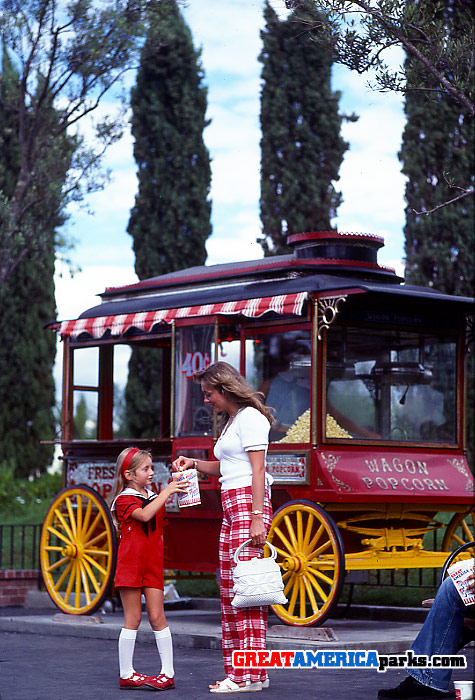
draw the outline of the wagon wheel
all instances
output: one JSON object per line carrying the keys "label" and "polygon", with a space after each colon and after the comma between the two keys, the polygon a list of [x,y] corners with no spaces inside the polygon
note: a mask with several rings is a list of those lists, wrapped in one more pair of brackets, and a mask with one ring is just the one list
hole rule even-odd
{"label": "wagon wheel", "polygon": [[447,575],[448,570],[451,565],[455,563],[461,559],[460,555],[463,553],[468,551],[472,558],[475,550],[475,541],[469,541],[459,547],[450,554],[447,559],[441,571],[439,581],[439,586],[442,584]]}
{"label": "wagon wheel", "polygon": [[40,556],[42,573],[47,591],[53,601],[62,611],[73,614],[93,613],[102,603],[107,595],[115,568],[116,558],[116,539],[115,530],[108,507],[104,500],[97,492],[85,485],[66,488],[59,493],[50,505],[43,524],[40,543]]}
{"label": "wagon wheel", "polygon": [[345,570],[344,550],[340,534],[331,516],[320,506],[307,501],[294,501],[284,505],[275,513],[269,533],[268,540],[276,547],[278,555],[277,560],[283,573],[284,591],[288,599],[288,604],[273,606],[273,610],[282,621],[295,626],[306,626],[317,623],[322,624],[338,601],[343,583]]}
{"label": "wagon wheel", "polygon": [[[459,513],[454,515],[448,524],[446,530],[442,544],[442,551],[453,551],[462,545],[475,539],[474,533],[475,517],[475,509],[472,508],[464,513]],[[475,555],[472,551],[472,557]]]}

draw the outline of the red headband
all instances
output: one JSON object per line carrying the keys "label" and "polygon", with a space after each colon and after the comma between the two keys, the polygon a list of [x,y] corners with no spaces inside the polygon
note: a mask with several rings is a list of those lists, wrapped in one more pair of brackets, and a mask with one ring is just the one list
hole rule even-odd
{"label": "red headband", "polygon": [[122,464],[121,469],[122,476],[125,478],[125,472],[129,467],[132,460],[135,455],[141,451],[140,449],[136,448],[131,448],[125,457]]}

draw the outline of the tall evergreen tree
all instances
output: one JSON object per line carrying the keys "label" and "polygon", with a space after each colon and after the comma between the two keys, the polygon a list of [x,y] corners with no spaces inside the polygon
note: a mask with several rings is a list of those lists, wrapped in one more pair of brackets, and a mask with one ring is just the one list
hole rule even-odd
{"label": "tall evergreen tree", "polygon": [[[426,215],[415,213],[433,209],[458,194],[460,185],[474,184],[474,136],[472,119],[463,113],[461,106],[441,91],[426,93],[415,90],[407,92],[405,102],[406,123],[399,157],[403,164],[402,171],[408,178],[406,186],[406,222],[405,229],[406,280],[411,283],[431,286],[450,294],[473,296],[474,264],[473,254],[474,234],[473,201],[467,197]],[[439,5],[446,18],[443,23],[450,38],[457,36],[459,22],[465,17],[459,14],[459,0],[446,0]],[[409,83],[413,69],[413,61],[409,57],[406,62]],[[450,190],[449,184],[456,186]],[[414,0],[408,0],[409,6]]]}
{"label": "tall evergreen tree", "polygon": [[[53,334],[45,332],[44,325],[56,317],[54,290],[55,230],[63,221],[59,213],[59,193],[67,171],[72,150],[64,138],[54,143],[51,136],[51,149],[57,156],[55,179],[49,182],[49,202],[56,201],[56,211],[45,213],[46,226],[39,216],[34,222],[44,241],[41,251],[22,260],[14,270],[0,290],[0,436],[0,463],[6,462],[13,465],[17,478],[44,471],[51,462],[53,454],[53,445],[40,444],[42,440],[52,440],[55,436],[55,422],[53,410],[55,402],[53,371],[57,343]],[[4,48],[0,78],[0,196],[10,198],[20,167],[17,110],[12,108],[18,88],[19,79]],[[59,116],[50,108],[43,124],[45,138]],[[42,194],[39,186],[38,197]]]}
{"label": "tall evergreen tree", "polygon": [[332,59],[326,48],[318,44],[302,22],[312,26],[318,21],[319,14],[312,8],[313,2],[300,2],[298,8],[284,21],[280,21],[270,4],[266,2],[264,12],[266,26],[262,34],[263,46],[259,59],[263,65],[262,74],[263,83],[261,95],[261,188],[260,209],[263,237],[260,241],[266,255],[289,252],[285,238],[291,233],[313,230],[329,230],[342,196],[334,189],[333,182],[339,179],[338,171],[348,145],[340,135],[342,118],[338,112],[339,93],[331,90]]}
{"label": "tall evergreen tree", "polygon": [[[136,85],[132,92],[132,132],[135,139],[134,153],[137,164],[139,185],[135,203],[131,213],[128,231],[132,236],[136,259],[135,268],[140,280],[190,266],[204,264],[206,257],[205,241],[211,233],[209,192],[211,175],[209,155],[203,141],[203,131],[206,126],[207,89],[204,85],[199,51],[194,48],[191,34],[174,0],[158,4],[155,21],[151,24],[143,50]],[[156,436],[160,434],[158,425],[161,385],[157,353],[139,349],[133,351],[129,366],[129,376],[126,391],[126,412],[129,429],[135,437]]]}
{"label": "tall evergreen tree", "polygon": [[[406,186],[406,219],[405,232],[406,279],[409,283],[432,286],[445,293],[468,296],[474,295],[474,221],[473,198],[467,197],[433,211],[428,215],[415,212],[430,211],[457,196],[460,190],[474,185],[474,133],[473,120],[458,101],[454,101],[448,93],[440,90],[427,93],[415,90],[406,92],[405,111],[407,118],[400,155],[403,164],[402,171],[408,178]],[[444,0],[439,6],[438,22],[447,32],[446,41],[449,46],[456,44],[458,37],[467,31],[467,3],[463,0]],[[475,351],[472,339],[467,360],[467,395],[466,408],[467,442],[469,461],[473,461],[475,446],[474,401]],[[405,64],[409,84],[413,83],[413,59],[408,57]],[[466,63],[471,62],[471,56],[466,52],[461,55]],[[406,0],[409,11],[415,0]],[[434,13],[434,6],[430,4],[429,9]],[[424,9],[418,1],[418,10]]]}

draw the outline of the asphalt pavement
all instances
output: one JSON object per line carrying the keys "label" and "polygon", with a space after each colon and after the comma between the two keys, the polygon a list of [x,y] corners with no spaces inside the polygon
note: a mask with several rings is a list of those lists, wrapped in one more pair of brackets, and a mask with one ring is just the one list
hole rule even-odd
{"label": "asphalt pavement", "polygon": [[[52,608],[46,608],[41,598],[39,607],[21,608],[5,608],[0,610],[0,700],[110,700],[124,696],[118,686],[117,640],[123,619],[121,611],[109,612],[102,611],[92,616],[66,616]],[[339,611],[348,615],[330,619],[320,628],[298,628],[284,626],[274,615],[270,615],[267,648],[275,650],[348,651],[373,650],[381,654],[402,654],[407,650],[420,628],[425,610],[372,608],[358,611],[361,619],[353,619],[358,609]],[[175,654],[176,686],[172,696],[173,700],[190,700],[209,697],[208,684],[223,677],[219,612],[216,601],[187,600],[168,605],[166,614],[173,637]],[[329,668],[273,669],[269,671],[270,688],[262,691],[262,700],[273,700],[294,697],[323,700],[370,700],[377,697],[377,689],[396,686],[406,676],[401,669],[379,673],[374,667],[360,668]],[[150,674],[158,673],[158,657],[152,633],[145,619],[139,631],[135,654],[135,666],[138,671]],[[454,670],[453,679],[470,681],[473,677],[474,648],[473,644],[460,652],[467,658],[468,668]],[[152,690],[136,690],[134,697],[146,697]]]}

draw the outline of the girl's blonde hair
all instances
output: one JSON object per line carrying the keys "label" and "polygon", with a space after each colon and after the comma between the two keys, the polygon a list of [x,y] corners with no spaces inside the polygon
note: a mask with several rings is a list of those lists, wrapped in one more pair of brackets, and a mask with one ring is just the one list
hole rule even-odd
{"label": "girl's blonde hair", "polygon": [[[275,422],[272,413],[272,409],[264,404],[264,393],[255,390],[239,372],[231,365],[225,362],[219,361],[196,373],[193,377],[195,381],[209,385],[241,408],[249,406],[255,408],[263,414],[268,420],[271,425]],[[229,418],[228,412],[222,412],[218,419],[218,427],[221,431]]]}
{"label": "girl's blonde hair", "polygon": [[[111,506],[117,496],[126,488],[128,484],[122,472],[122,467],[125,459],[131,450],[137,449],[138,448],[128,447],[121,452],[118,457],[116,463],[113,488],[110,499]],[[127,468],[127,470],[133,473],[142,464],[144,460],[151,457],[150,453],[144,450],[140,450],[133,455]],[[112,519],[117,529],[120,529],[118,520],[114,511],[112,511]]]}

